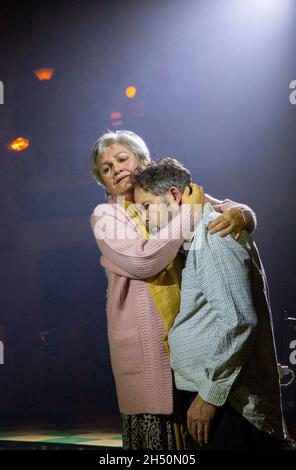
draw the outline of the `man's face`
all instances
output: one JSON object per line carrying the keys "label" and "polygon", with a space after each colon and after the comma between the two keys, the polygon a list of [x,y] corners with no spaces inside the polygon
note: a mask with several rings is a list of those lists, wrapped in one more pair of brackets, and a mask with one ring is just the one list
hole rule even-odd
{"label": "man's face", "polygon": [[154,234],[169,223],[179,210],[179,205],[183,194],[176,188],[172,188],[164,195],[158,196],[149,191],[146,191],[137,184],[134,191],[134,197],[135,203],[141,205],[144,211],[144,220],[148,229],[151,234]]}

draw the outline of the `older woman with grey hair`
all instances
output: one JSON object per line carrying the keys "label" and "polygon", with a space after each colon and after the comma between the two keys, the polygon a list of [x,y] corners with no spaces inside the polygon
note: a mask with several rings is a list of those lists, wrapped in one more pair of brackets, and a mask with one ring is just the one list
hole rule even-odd
{"label": "older woman with grey hair", "polygon": [[[105,270],[108,279],[107,302],[107,313],[108,335],[112,368],[114,376],[119,407],[122,418],[123,444],[124,449],[156,449],[171,450],[182,447],[183,443],[176,425],[175,392],[168,352],[164,344],[163,339],[167,332],[159,307],[164,300],[178,312],[178,302],[174,296],[179,285],[174,284],[174,270],[180,257],[179,251],[187,236],[181,233],[180,227],[192,220],[192,211],[185,211],[186,204],[192,207],[205,199],[212,204],[215,210],[222,213],[208,228],[213,233],[220,231],[223,237],[231,233],[236,237],[245,228],[250,232],[254,230],[256,223],[255,213],[245,205],[236,203],[228,199],[221,201],[203,193],[203,189],[191,183],[191,195],[189,188],[184,191],[179,217],[174,217],[169,224],[168,236],[159,236],[157,240],[144,238],[128,209],[128,205],[134,201],[134,190],[131,176],[135,170],[150,163],[150,152],[141,137],[130,131],[119,130],[104,134],[94,143],[91,165],[92,173],[96,181],[105,187],[108,197],[107,203],[99,204],[95,209],[91,217],[91,223],[97,243],[102,255],[100,261]],[[102,213],[104,217],[105,234],[112,233],[115,225],[125,237],[100,236],[97,229],[102,221]],[[118,196],[124,197],[127,202],[124,206],[116,203]],[[152,294],[156,283],[158,291],[158,298]]]}

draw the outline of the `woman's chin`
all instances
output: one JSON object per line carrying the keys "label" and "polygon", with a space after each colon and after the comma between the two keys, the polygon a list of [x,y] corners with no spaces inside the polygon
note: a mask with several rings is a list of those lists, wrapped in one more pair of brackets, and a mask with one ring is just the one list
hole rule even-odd
{"label": "woman's chin", "polygon": [[121,188],[116,188],[116,191],[112,191],[111,196],[116,198],[116,197],[120,196],[121,197],[125,197],[129,200],[133,200],[134,198],[134,193],[132,185],[130,183],[129,187]]}

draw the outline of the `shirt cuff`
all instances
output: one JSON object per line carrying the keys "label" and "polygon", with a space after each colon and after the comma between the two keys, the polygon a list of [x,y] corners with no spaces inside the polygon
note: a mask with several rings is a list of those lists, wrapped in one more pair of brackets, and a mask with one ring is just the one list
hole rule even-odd
{"label": "shirt cuff", "polygon": [[205,380],[199,388],[198,393],[204,401],[211,404],[216,406],[220,406],[224,405],[227,400],[229,394],[233,384],[233,381],[229,382],[213,382],[210,380]]}

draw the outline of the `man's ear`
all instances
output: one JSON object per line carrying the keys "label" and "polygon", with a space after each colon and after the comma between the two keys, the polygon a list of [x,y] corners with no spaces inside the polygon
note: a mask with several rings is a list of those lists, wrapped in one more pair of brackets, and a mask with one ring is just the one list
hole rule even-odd
{"label": "man's ear", "polygon": [[180,190],[177,187],[173,186],[169,188],[169,193],[173,198],[175,203],[180,204],[182,199],[182,194]]}

